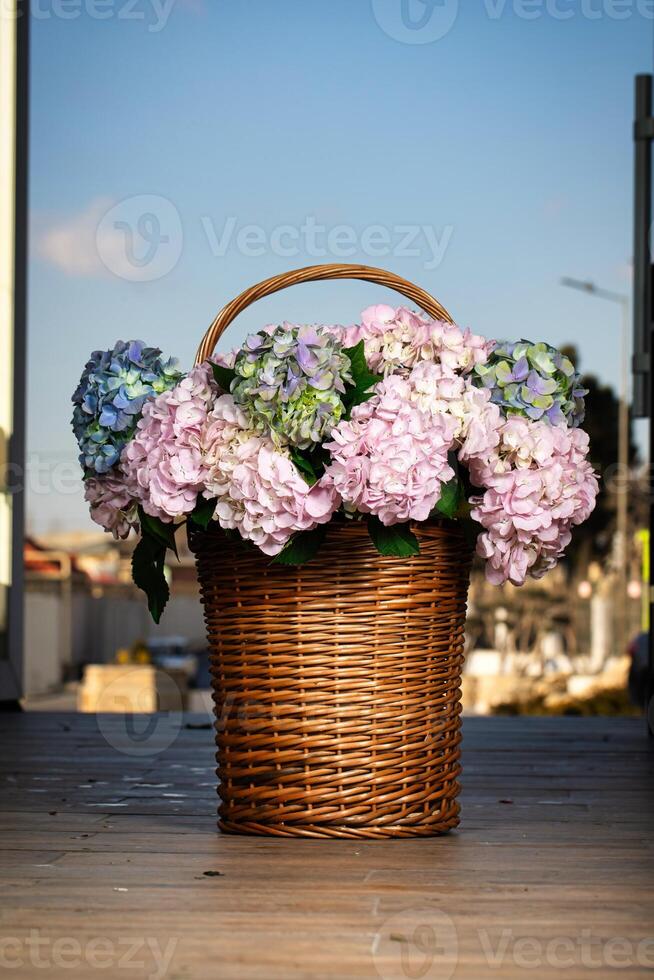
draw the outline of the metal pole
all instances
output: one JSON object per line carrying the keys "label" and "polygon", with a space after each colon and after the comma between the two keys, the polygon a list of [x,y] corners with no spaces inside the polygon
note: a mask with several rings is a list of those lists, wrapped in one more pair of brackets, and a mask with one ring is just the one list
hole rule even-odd
{"label": "metal pole", "polygon": [[28,0],[5,0],[0,18],[0,337],[3,359],[0,366],[0,589],[7,608],[0,613],[0,702],[3,709],[18,710],[23,686],[23,564],[25,453],[25,396],[27,241],[28,64],[29,22]]}
{"label": "metal pole", "polygon": [[652,272],[650,248],[650,235],[652,224],[651,142],[654,135],[652,115],[652,76],[644,74],[635,77],[635,117],[634,130],[635,152],[634,193],[634,259],[633,350],[632,368],[634,381],[633,400],[633,414],[635,418],[651,416],[651,402],[652,388],[650,368],[652,316]]}
{"label": "metal pole", "polygon": [[[633,362],[634,384],[634,416],[649,418],[649,497],[650,501],[649,522],[649,568],[651,573],[654,556],[654,485],[652,479],[654,460],[654,427],[652,417],[652,397],[654,389],[654,360],[652,290],[652,261],[650,236],[652,225],[652,141],[654,137],[654,120],[652,116],[652,75],[636,75],[635,86],[635,117],[634,130],[635,152],[634,189],[634,348]],[[654,712],[652,708],[652,696],[654,692],[654,596],[650,580],[648,584],[650,609],[649,624],[649,671],[646,704],[649,732],[654,735]]]}
{"label": "metal pole", "polygon": [[629,546],[628,533],[629,487],[629,449],[628,350],[630,329],[629,300],[625,297],[621,303],[621,370],[618,441],[618,459],[620,476],[617,488],[617,510],[616,519],[620,550],[619,562],[618,632],[619,644],[618,655],[624,655],[627,649],[629,624],[627,614],[628,590],[628,550]]}
{"label": "metal pole", "polygon": [[23,686],[24,664],[24,540],[25,526],[26,444],[27,316],[28,198],[29,69],[31,8],[27,0],[17,0],[16,133],[15,250],[13,377],[13,426],[10,456],[14,471],[22,475],[20,486],[13,492],[13,560],[9,634],[11,655],[19,671],[19,682]]}

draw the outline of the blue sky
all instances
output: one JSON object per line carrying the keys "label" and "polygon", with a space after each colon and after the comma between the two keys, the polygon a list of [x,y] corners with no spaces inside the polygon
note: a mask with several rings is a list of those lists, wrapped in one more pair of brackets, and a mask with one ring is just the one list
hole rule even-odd
{"label": "blue sky", "polygon": [[[350,261],[387,267],[432,291],[461,323],[489,336],[577,343],[584,369],[618,384],[618,309],[558,286],[561,275],[592,278],[608,289],[630,289],[632,198],[632,97],[634,73],[651,70],[654,4],[646,0],[467,0],[230,0],[39,0],[33,4],[31,158],[31,252],[29,327],[29,524],[35,531],[90,527],[76,482],[69,399],[90,350],[138,336],[191,366],[198,340],[219,308],[247,285],[285,269],[317,262]],[[303,286],[261,302],[232,325],[227,343],[272,320],[354,322],[363,307],[392,296],[368,284],[327,284]]]}

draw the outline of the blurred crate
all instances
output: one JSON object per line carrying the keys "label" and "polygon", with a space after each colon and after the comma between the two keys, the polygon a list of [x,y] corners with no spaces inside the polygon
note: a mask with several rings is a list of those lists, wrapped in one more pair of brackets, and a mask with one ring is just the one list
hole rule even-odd
{"label": "blurred crate", "polygon": [[187,709],[188,695],[188,680],[185,670],[163,670],[151,665],[131,665],[113,664],[109,665],[89,665],[85,667],[83,679],[78,691],[78,708],[79,712],[146,713],[157,711],[181,711]]}

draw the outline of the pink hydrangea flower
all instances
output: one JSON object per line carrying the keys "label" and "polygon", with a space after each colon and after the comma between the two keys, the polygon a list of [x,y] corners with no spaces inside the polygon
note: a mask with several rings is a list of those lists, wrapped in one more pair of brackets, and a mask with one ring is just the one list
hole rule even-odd
{"label": "pink hydrangea flower", "polygon": [[425,520],[440,498],[442,485],[453,477],[454,473],[447,461],[447,454],[453,444],[457,423],[453,416],[426,412],[411,401],[412,389],[410,382],[402,377],[391,375],[378,385],[375,396],[353,410],[351,420],[341,422],[332,430],[331,441],[325,444],[332,458],[325,472],[348,509],[375,515],[386,525],[413,520]]}
{"label": "pink hydrangea flower", "polygon": [[588,435],[580,429],[510,417],[503,425],[498,446],[488,456],[471,460],[470,471],[474,483],[487,488],[484,494],[470,499],[474,506],[471,515],[484,529],[477,542],[477,551],[486,561],[486,577],[493,585],[509,581],[515,585],[523,584],[528,574],[537,579],[557,563],[570,541],[572,527],[585,521],[593,510],[598,490],[597,478],[588,460]]}
{"label": "pink hydrangea flower", "polygon": [[91,476],[84,481],[85,499],[90,504],[90,515],[93,521],[99,525],[106,531],[111,532],[116,539],[126,539],[132,527],[138,531],[139,525],[136,502],[133,498],[130,488],[120,469],[101,476]]}
{"label": "pink hydrangea flower", "polygon": [[447,322],[434,320],[403,307],[396,309],[386,305],[377,305],[366,308],[361,315],[361,325],[344,329],[343,338],[346,346],[353,346],[363,338],[367,362],[372,370],[385,375],[395,373],[406,374],[420,362],[429,361],[440,363],[445,372],[451,374],[470,372],[477,364],[486,362],[493,343]]}
{"label": "pink hydrangea flower", "polygon": [[126,446],[121,457],[121,464],[127,480],[134,488],[135,494],[146,513],[168,522],[180,518],[194,509],[198,494],[203,488],[203,461],[200,445],[200,435],[210,407],[216,394],[216,388],[209,365],[205,363],[194,368],[178,385],[146,403],[134,437]]}
{"label": "pink hydrangea flower", "polygon": [[460,462],[468,463],[474,458],[489,455],[499,442],[499,435],[502,419],[499,407],[491,402],[491,392],[474,386],[467,377],[448,373],[442,364],[426,361],[419,364],[413,369],[408,379],[411,387],[410,400],[423,411],[435,416],[446,414],[452,416],[456,423],[454,438]]}
{"label": "pink hydrangea flower", "polygon": [[295,532],[309,530],[329,521],[340,503],[337,493],[330,481],[323,479],[311,488],[302,477],[286,452],[277,448],[269,437],[256,434],[249,426],[248,420],[231,395],[225,394],[217,399],[203,429],[201,443],[204,460],[204,496],[217,499],[214,517],[224,529],[237,529],[242,537],[258,546],[265,554],[273,556],[279,553]]}
{"label": "pink hydrangea flower", "polygon": [[491,486],[499,476],[514,469],[523,469],[534,468],[547,464],[555,450],[555,446],[560,443],[560,431],[565,431],[566,426],[553,426],[548,423],[531,421],[523,417],[512,416],[503,421],[500,430],[500,437],[488,453],[477,455],[470,463],[470,473],[473,484],[482,487]]}

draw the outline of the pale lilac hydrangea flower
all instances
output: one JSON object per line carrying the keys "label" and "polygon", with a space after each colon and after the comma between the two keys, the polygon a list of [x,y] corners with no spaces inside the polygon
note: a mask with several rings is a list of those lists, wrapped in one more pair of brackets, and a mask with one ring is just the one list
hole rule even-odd
{"label": "pale lilac hydrangea flower", "polygon": [[209,357],[208,361],[223,367],[233,369],[239,349],[240,348],[234,348],[226,352],[215,352]]}
{"label": "pale lilac hydrangea flower", "polygon": [[136,501],[133,499],[131,489],[118,467],[109,474],[90,476],[84,481],[85,499],[90,504],[90,515],[93,521],[112,534],[117,539],[126,539],[132,527],[138,531],[139,525]]}
{"label": "pale lilac hydrangea flower", "polygon": [[434,320],[403,307],[395,309],[385,304],[368,307],[361,315],[361,324],[344,330],[342,335],[345,346],[350,348],[363,339],[367,363],[372,371],[385,375],[398,373],[406,375],[418,364],[424,361],[436,362],[442,365],[445,372],[450,374],[471,372],[476,365],[485,363],[494,344],[481,337],[448,322]]}
{"label": "pale lilac hydrangea flower", "polygon": [[218,397],[203,429],[201,443],[204,460],[204,496],[217,500],[214,517],[224,529],[236,529],[244,539],[252,542],[264,553],[271,556],[277,555],[295,532],[310,530],[330,520],[341,502],[332,484],[324,478],[311,488],[299,473],[286,450],[277,448],[270,438],[254,431],[246,414],[229,393]]}
{"label": "pale lilac hydrangea flower", "polygon": [[167,522],[180,518],[194,509],[198,495],[203,489],[203,459],[200,447],[200,435],[210,407],[216,395],[216,387],[209,364],[205,363],[196,367],[174,388],[146,403],[134,437],[126,446],[121,457],[121,465],[127,479],[134,487],[140,503],[146,513]]}
{"label": "pale lilac hydrangea flower", "polygon": [[486,488],[485,493],[472,498],[473,508],[471,515],[484,529],[477,542],[477,553],[486,559],[486,577],[493,585],[509,581],[515,585],[522,585],[528,575],[537,579],[557,563],[571,539],[571,528],[586,520],[594,508],[598,489],[597,479],[588,460],[588,435],[581,430],[513,417],[507,420],[502,427],[499,446],[486,457],[471,460],[470,472],[473,483]]}
{"label": "pale lilac hydrangea flower", "polygon": [[379,384],[373,397],[353,409],[351,420],[340,422],[332,431],[331,441],[325,444],[332,456],[325,472],[348,509],[375,515],[386,525],[414,520],[421,521],[426,519],[440,498],[442,485],[452,479],[454,472],[448,463],[447,455],[453,444],[457,423],[452,415],[432,415],[411,402],[412,387],[407,379],[392,374]]}

